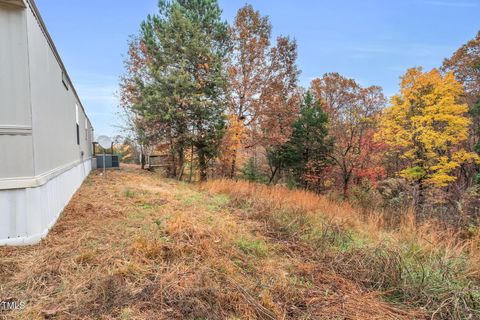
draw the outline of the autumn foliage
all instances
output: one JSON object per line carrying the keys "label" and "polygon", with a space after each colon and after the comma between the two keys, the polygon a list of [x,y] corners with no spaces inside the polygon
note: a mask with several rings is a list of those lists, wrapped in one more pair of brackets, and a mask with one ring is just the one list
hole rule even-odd
{"label": "autumn foliage", "polygon": [[466,104],[458,103],[463,88],[454,78],[452,72],[442,76],[438,70],[434,69],[429,72],[424,73],[419,69],[409,69],[402,79],[400,93],[392,98],[392,106],[384,111],[381,128],[378,134],[378,139],[385,142],[393,151],[398,151],[406,162],[406,168],[400,171],[400,175],[415,181],[439,187],[444,187],[457,179],[452,173],[463,163],[476,160],[477,156],[460,147],[460,143],[468,139],[468,127],[471,121],[465,116],[468,109]]}
{"label": "autumn foliage", "polygon": [[134,140],[147,158],[159,144],[171,157],[167,174],[180,180],[186,180],[184,172],[189,171],[188,180],[226,177],[301,188],[359,202],[363,206],[385,209],[414,208],[416,212],[445,216],[457,221],[456,216],[468,217],[465,221],[474,221],[478,218],[475,209],[469,208],[473,194],[480,193],[476,184],[480,181],[479,153],[480,149],[479,42],[479,35],[462,47],[438,69],[425,72],[420,68],[409,69],[401,79],[399,92],[388,100],[379,86],[363,86],[353,79],[332,71],[314,79],[307,89],[299,85],[300,70],[297,65],[297,43],[286,35],[272,39],[272,26],[268,18],[248,4],[240,8],[231,26],[221,20],[221,10],[216,0],[194,1],[160,1],[159,14],[148,18],[142,25],[140,34],[132,39],[121,88],[121,101],[128,117]]}
{"label": "autumn foliage", "polygon": [[380,87],[372,86],[364,89],[352,79],[345,78],[337,73],[330,73],[312,81],[312,92],[324,107],[329,119],[329,132],[336,145],[330,155],[334,166],[332,171],[336,174],[333,178],[337,186],[342,190],[344,198],[348,196],[348,189],[352,182],[367,178],[374,183],[379,178],[383,177],[383,171],[380,166],[378,154],[381,150],[381,144],[374,142],[372,138],[378,124],[378,115],[385,103],[385,99]]}

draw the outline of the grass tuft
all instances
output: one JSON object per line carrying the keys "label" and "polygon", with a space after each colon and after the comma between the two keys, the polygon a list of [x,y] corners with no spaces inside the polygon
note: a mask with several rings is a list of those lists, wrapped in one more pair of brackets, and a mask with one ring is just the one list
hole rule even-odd
{"label": "grass tuft", "polygon": [[251,255],[258,257],[266,257],[268,254],[268,249],[265,243],[260,240],[253,240],[242,237],[236,242],[236,246],[242,251],[246,254]]}
{"label": "grass tuft", "polygon": [[133,198],[135,196],[135,192],[128,188],[125,188],[123,191],[123,195],[127,198]]}

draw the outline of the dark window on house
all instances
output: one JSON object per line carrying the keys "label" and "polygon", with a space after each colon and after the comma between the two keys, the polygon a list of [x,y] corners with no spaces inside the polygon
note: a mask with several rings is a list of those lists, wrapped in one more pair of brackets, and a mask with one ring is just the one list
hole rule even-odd
{"label": "dark window on house", "polygon": [[75,104],[75,111],[76,127],[77,145],[80,145],[80,141],[79,118],[79,108],[77,104]]}
{"label": "dark window on house", "polygon": [[62,82],[66,89],[67,90],[69,90],[68,81],[67,77],[65,73],[65,72],[62,71]]}

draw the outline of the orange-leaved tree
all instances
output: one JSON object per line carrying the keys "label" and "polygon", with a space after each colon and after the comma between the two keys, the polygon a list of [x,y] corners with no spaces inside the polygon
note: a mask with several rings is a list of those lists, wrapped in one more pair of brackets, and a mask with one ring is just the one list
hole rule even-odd
{"label": "orange-leaved tree", "polygon": [[[476,37],[460,47],[449,59],[445,59],[441,70],[445,72],[451,71],[459,82],[463,85],[465,93],[462,98],[462,102],[466,102],[469,107],[469,114],[471,119],[470,136],[468,140],[464,143],[466,150],[473,151],[480,155],[480,32],[478,32]],[[480,183],[480,166],[476,165],[465,165],[459,168],[460,174],[458,184],[469,185],[476,179]]]}
{"label": "orange-leaved tree", "polygon": [[[223,159],[230,162],[228,173],[231,177],[235,176],[237,161],[237,154],[242,146],[240,141],[248,147],[256,144],[254,137],[258,136],[258,119],[262,111],[263,105],[260,98],[268,78],[271,26],[267,17],[263,17],[250,5],[246,5],[238,10],[233,24],[230,29],[230,35],[232,46],[232,52],[229,57],[227,69],[228,77],[228,94],[229,132],[234,135],[228,138],[224,143],[236,142],[225,148],[229,149],[228,158]],[[233,128],[244,128],[241,137],[239,131]]]}
{"label": "orange-leaved tree", "polygon": [[452,56],[451,58],[447,59],[443,62],[442,70],[447,71],[452,71],[458,81],[464,86],[466,102],[470,105],[473,105],[479,101],[480,97],[480,30],[474,39],[469,41],[458,49]]}
{"label": "orange-leaved tree", "polygon": [[285,143],[291,135],[293,122],[297,119],[301,96],[298,85],[298,79],[299,71],[296,65],[297,53],[297,45],[295,41],[285,37],[278,37],[276,46],[271,49],[268,77],[264,85],[260,99],[262,104],[262,108],[258,120],[259,129],[257,139],[265,149],[279,147]]}
{"label": "orange-leaved tree", "polygon": [[228,64],[228,99],[229,125],[231,133],[238,132],[234,127],[242,128],[242,135],[224,142],[237,142],[228,147],[231,165],[229,175],[234,178],[236,170],[238,153],[242,149],[260,149],[276,148],[284,143],[291,134],[291,126],[297,115],[300,98],[297,85],[299,72],[296,65],[297,53],[297,46],[295,41],[285,37],[278,37],[275,46],[270,45],[271,27],[267,17],[263,17],[249,4],[239,10],[230,31],[232,48]]}

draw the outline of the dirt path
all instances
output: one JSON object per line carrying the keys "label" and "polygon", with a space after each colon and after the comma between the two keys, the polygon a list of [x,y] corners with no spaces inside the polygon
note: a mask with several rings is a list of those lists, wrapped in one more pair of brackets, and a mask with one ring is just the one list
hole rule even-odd
{"label": "dirt path", "polygon": [[25,303],[25,309],[0,313],[0,318],[13,319],[277,319],[412,319],[414,313],[408,313],[383,302],[375,292],[366,292],[354,283],[333,273],[318,263],[309,250],[301,245],[278,237],[259,221],[250,218],[246,208],[234,206],[228,197],[200,191],[196,187],[164,179],[156,174],[130,167],[117,171],[109,171],[106,179],[94,171],[65,210],[61,218],[47,238],[37,246],[21,248],[0,248],[0,301],[16,301]]}

